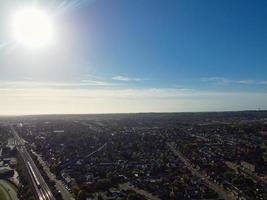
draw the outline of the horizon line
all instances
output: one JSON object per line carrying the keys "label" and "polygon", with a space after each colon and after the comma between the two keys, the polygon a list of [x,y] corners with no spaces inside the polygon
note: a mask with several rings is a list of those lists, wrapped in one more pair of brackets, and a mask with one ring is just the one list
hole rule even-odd
{"label": "horizon line", "polygon": [[31,114],[0,114],[0,117],[14,117],[33,116],[60,116],[67,115],[65,116],[82,115],[123,115],[132,114],[130,115],[139,114],[179,114],[188,113],[186,114],[195,113],[225,113],[244,112],[267,112],[267,110],[263,109],[264,110],[259,109],[255,110],[254,109],[252,110],[227,110],[221,111],[217,110],[209,111],[184,111],[178,112],[180,111],[168,112],[118,112],[100,113],[49,113]]}

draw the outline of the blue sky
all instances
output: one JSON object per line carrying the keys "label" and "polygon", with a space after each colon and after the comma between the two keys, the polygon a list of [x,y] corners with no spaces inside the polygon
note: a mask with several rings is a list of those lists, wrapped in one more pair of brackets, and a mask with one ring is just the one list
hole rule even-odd
{"label": "blue sky", "polygon": [[[3,114],[76,113],[115,112],[163,112],[232,110],[267,109],[267,76],[267,5],[267,1],[237,0],[166,0],[71,0],[67,1],[59,0],[36,1],[38,6],[49,11],[53,15],[56,26],[57,36],[55,44],[43,49],[28,49],[15,43],[10,36],[8,18],[12,12],[21,6],[31,5],[33,1],[6,0],[1,2],[0,13],[0,52],[0,85],[2,94],[5,98],[1,104],[5,104]],[[20,98],[20,103],[14,103],[14,98]],[[46,105],[44,110],[39,105]],[[59,104],[65,101],[64,105]]]}

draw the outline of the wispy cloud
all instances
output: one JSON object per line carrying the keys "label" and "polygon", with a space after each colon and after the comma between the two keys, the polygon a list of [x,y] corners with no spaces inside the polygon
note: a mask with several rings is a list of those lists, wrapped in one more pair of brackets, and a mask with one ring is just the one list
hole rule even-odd
{"label": "wispy cloud", "polygon": [[267,85],[267,80],[265,81],[259,81],[259,84]]}
{"label": "wispy cloud", "polygon": [[9,45],[11,44],[7,42],[3,42],[1,43],[0,41],[0,50],[8,46]]}
{"label": "wispy cloud", "polygon": [[64,89],[60,88],[42,88],[5,88],[0,89],[0,115],[9,114],[36,114],[71,113],[105,113],[138,112],[175,112],[198,111],[219,111],[232,110],[267,109],[267,94],[259,92],[241,92],[237,93],[231,92],[224,92],[206,91],[185,89],[165,88],[144,88],[140,89],[108,88],[75,88],[75,89],[64,87]]}
{"label": "wispy cloud", "polygon": [[98,86],[109,86],[114,85],[114,84],[103,81],[93,80],[88,80],[84,79],[80,81],[81,82],[77,84],[85,85]]}
{"label": "wispy cloud", "polygon": [[0,89],[13,88],[67,88],[93,86],[110,86],[114,85],[114,84],[102,81],[92,80],[88,80],[84,79],[77,82],[41,82],[29,80],[19,81],[0,81]]}
{"label": "wispy cloud", "polygon": [[120,83],[118,85],[108,82],[90,79],[89,78],[75,82],[39,82],[31,80],[17,81],[0,81],[0,115],[29,114],[44,114],[67,113],[108,113],[139,112],[171,112],[204,111],[215,111],[236,110],[267,109],[267,94],[263,92],[229,92],[209,91],[197,89],[185,88],[139,88],[121,87]]}
{"label": "wispy cloud", "polygon": [[216,84],[225,85],[235,84],[248,85],[263,85],[267,84],[267,81],[263,80],[251,80],[253,79],[246,80],[248,79],[244,80],[240,80],[230,79],[223,77],[209,77],[207,78],[202,78],[203,81],[208,82],[215,82]]}
{"label": "wispy cloud", "polygon": [[114,80],[119,81],[132,82],[130,81],[135,82],[136,82],[148,80],[150,79],[142,78],[131,77],[118,75],[119,76],[115,76],[111,78]]}
{"label": "wispy cloud", "polygon": [[64,12],[78,8],[83,5],[90,4],[88,3],[93,3],[97,0],[63,0],[58,4],[57,8],[58,6],[57,10],[58,8],[58,13],[60,13]]}
{"label": "wispy cloud", "polygon": [[[0,115],[7,114],[37,114],[60,113],[101,113],[124,112],[174,112],[197,111],[215,111],[232,110],[267,109],[267,94],[263,92],[230,92],[208,91],[198,89],[182,88],[126,88],[109,82],[87,79],[74,82],[39,82],[31,80],[17,81],[0,81]],[[238,81],[239,84],[251,84],[247,82]],[[263,80],[260,84],[267,84]],[[208,81],[214,81],[213,79]]]}

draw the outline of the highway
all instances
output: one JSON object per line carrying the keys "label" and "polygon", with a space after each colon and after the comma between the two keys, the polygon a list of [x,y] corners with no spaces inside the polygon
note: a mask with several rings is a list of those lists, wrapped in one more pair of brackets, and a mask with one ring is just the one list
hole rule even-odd
{"label": "highway", "polygon": [[50,189],[43,178],[39,170],[32,159],[25,146],[25,142],[21,139],[16,131],[13,126],[10,126],[13,135],[14,135],[16,147],[22,158],[25,164],[29,174],[31,178],[32,184],[33,184],[35,193],[38,200],[55,200],[55,199]]}
{"label": "highway", "polygon": [[49,167],[48,167],[46,162],[44,161],[40,155],[33,151],[32,152],[36,157],[37,155],[38,160],[43,167],[45,171],[50,179],[51,180],[55,182],[55,186],[58,191],[60,191],[61,195],[64,200],[74,200],[74,199],[71,193],[67,190],[62,181],[57,179],[56,175],[51,172]]}
{"label": "highway", "polygon": [[202,179],[207,186],[217,192],[220,196],[224,198],[224,199],[231,200],[235,199],[232,194],[231,194],[223,188],[215,183],[209,179],[199,171],[193,167],[189,160],[183,156],[181,152],[176,149],[175,148],[172,144],[168,143],[167,144],[167,145],[174,154],[175,155],[180,159],[191,172],[194,175]]}

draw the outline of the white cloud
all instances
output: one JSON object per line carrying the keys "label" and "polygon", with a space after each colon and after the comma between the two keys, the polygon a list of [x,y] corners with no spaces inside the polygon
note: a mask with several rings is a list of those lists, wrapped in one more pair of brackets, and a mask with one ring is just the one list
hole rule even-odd
{"label": "white cloud", "polygon": [[83,79],[79,84],[85,85],[98,86],[109,86],[113,85],[113,84],[103,81],[89,80]]}
{"label": "white cloud", "polygon": [[0,81],[0,88],[56,88],[54,87],[61,88],[79,87],[94,86],[110,86],[115,84],[108,83],[108,82],[92,80],[82,80],[78,82],[40,82],[28,80],[24,80],[26,81]]}
{"label": "white cloud", "polygon": [[266,85],[267,85],[267,80],[265,81],[259,81],[259,84]]}
{"label": "white cloud", "polygon": [[262,85],[267,84],[267,81],[263,80],[264,81],[260,80],[250,80],[252,79],[246,80],[236,80],[230,79],[223,77],[207,77],[209,78],[204,78],[201,80],[208,82],[214,82],[221,85],[237,84],[248,85]]}
{"label": "white cloud", "polygon": [[120,81],[128,81],[126,82],[133,81],[137,82],[147,80],[149,79],[141,78],[136,78],[125,76],[119,76],[121,75],[112,77],[113,80]]}

